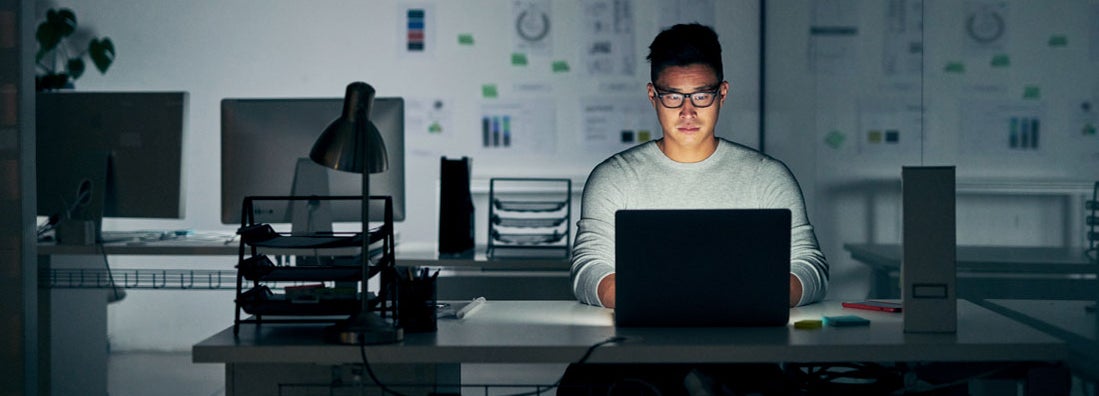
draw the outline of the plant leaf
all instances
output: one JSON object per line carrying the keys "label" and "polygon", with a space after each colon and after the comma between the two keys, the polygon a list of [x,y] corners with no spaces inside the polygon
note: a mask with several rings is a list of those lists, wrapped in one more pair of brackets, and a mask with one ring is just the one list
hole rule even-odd
{"label": "plant leaf", "polygon": [[47,23],[53,26],[53,27],[61,37],[66,37],[72,34],[76,30],[77,24],[77,20],[73,11],[67,8],[63,8],[59,10],[51,9],[47,11]]}
{"label": "plant leaf", "polygon": [[42,56],[47,52],[55,49],[60,42],[61,36],[53,25],[46,22],[41,22],[36,29],[36,39],[39,44],[39,53],[36,57],[36,61],[41,60]]}
{"label": "plant leaf", "polygon": [[89,42],[88,54],[93,63],[100,73],[105,73],[115,58],[115,50],[112,41],[107,37],[100,39],[94,39]]}
{"label": "plant leaf", "polygon": [[79,78],[84,72],[86,67],[83,59],[79,58],[70,58],[67,63],[67,69],[72,79],[75,80]]}

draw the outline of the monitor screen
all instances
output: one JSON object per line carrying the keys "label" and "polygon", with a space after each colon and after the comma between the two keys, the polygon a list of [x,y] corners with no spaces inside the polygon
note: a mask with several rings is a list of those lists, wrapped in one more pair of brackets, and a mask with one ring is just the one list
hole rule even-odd
{"label": "monitor screen", "polygon": [[59,92],[38,94],[36,101],[36,129],[37,213],[43,216],[58,215],[73,208],[82,184],[93,182],[91,201],[96,213],[86,219],[103,217],[184,219],[183,172],[182,158],[188,94],[184,92]]}
{"label": "monitor screen", "polygon": [[[343,98],[265,98],[261,99],[222,99],[221,106],[221,219],[223,224],[240,224],[243,199],[247,196],[325,195],[340,196],[358,196],[362,194],[360,174],[327,169],[308,160],[310,150],[324,128],[342,114]],[[393,197],[393,215],[395,221],[403,221],[405,212],[404,119],[404,102],[402,98],[377,97],[371,109],[370,118],[381,133],[388,156],[388,170],[370,175],[370,192],[372,196],[384,195]],[[287,202],[265,202],[263,208],[257,207],[254,212],[256,222],[287,223],[292,221],[291,205]],[[334,201],[330,206],[332,222],[360,222],[362,205],[356,201]],[[370,208],[371,221],[382,221],[384,213],[381,202],[373,202]],[[316,180],[310,181],[310,175],[328,175],[317,190]]]}

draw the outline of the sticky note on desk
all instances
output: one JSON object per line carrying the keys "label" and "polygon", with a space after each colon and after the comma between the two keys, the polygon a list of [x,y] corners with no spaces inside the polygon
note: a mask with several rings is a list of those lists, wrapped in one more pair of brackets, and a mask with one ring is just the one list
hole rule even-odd
{"label": "sticky note on desk", "polygon": [[794,323],[794,327],[797,329],[818,329],[822,327],[822,320],[810,319],[805,319],[803,320],[799,320]]}
{"label": "sticky note on desk", "polygon": [[841,315],[837,316],[823,316],[823,323],[830,326],[837,327],[868,326],[870,321],[862,317],[855,315]]}

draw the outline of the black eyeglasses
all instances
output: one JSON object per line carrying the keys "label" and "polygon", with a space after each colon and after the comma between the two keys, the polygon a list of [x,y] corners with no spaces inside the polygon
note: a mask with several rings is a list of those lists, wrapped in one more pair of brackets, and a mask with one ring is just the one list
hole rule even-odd
{"label": "black eyeglasses", "polygon": [[719,95],[721,85],[717,85],[711,90],[688,93],[663,92],[653,84],[656,94],[663,106],[670,108],[677,108],[682,107],[685,102],[685,98],[689,97],[693,106],[699,108],[703,108],[711,106]]}

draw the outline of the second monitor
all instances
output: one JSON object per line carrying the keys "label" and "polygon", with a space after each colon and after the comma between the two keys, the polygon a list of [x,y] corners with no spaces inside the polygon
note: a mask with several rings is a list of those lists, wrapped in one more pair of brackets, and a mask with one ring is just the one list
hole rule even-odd
{"label": "second monitor", "polygon": [[[318,195],[349,196],[361,195],[361,175],[328,169],[308,161],[309,151],[326,126],[342,113],[343,98],[279,98],[275,99],[222,99],[221,106],[221,219],[223,224],[240,224],[242,203],[245,196],[270,196],[311,195],[321,190]],[[404,102],[402,98],[375,98],[370,118],[381,133],[388,155],[388,171],[370,175],[370,194],[392,196],[394,221],[402,221],[405,215]],[[288,202],[277,206],[258,208],[254,214],[257,222],[288,223],[292,221],[292,209]],[[332,222],[358,222],[361,218],[361,205],[357,202],[333,202],[331,208]],[[371,205],[371,221],[382,221],[383,205],[378,202]],[[310,180],[312,175],[326,175],[328,180]]]}

